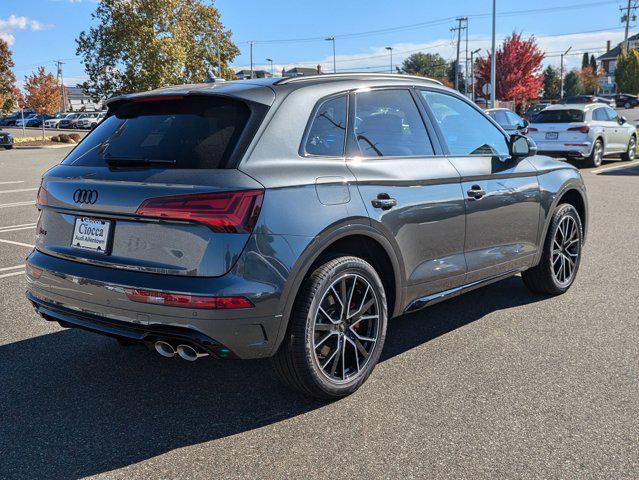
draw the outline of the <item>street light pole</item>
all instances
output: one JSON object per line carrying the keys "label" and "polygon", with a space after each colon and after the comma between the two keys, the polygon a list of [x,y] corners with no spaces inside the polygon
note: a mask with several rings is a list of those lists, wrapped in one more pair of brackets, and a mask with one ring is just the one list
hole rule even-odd
{"label": "street light pole", "polygon": [[253,41],[249,41],[250,49],[250,79],[253,79]]}
{"label": "street light pole", "polygon": [[325,38],[326,41],[332,41],[333,53],[333,73],[336,73],[336,56],[335,41],[335,37],[333,36],[331,37]]}
{"label": "street light pole", "polygon": [[491,58],[491,108],[495,108],[496,94],[496,0],[493,0],[492,23],[492,35]]}
{"label": "street light pole", "polygon": [[388,46],[384,48],[390,52],[390,73],[393,73],[393,48],[389,46]]}
{"label": "street light pole", "polygon": [[564,96],[564,56],[572,49],[571,45],[565,52],[561,54],[560,69],[560,100],[562,100]]}
{"label": "street light pole", "polygon": [[274,76],[273,64],[273,60],[269,58],[266,58],[266,61],[270,63],[270,67],[271,75]]}
{"label": "street light pole", "polygon": [[474,55],[480,51],[482,49],[477,49],[475,50],[470,52],[470,78],[471,98],[474,103],[475,101],[475,85],[474,62]]}

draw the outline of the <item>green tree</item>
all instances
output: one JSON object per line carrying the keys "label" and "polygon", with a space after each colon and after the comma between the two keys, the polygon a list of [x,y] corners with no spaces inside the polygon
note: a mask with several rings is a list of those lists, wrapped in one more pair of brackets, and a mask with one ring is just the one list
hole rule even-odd
{"label": "green tree", "polygon": [[14,110],[17,106],[17,101],[16,92],[20,93],[17,89],[15,84],[16,80],[12,70],[14,63],[12,58],[12,54],[6,41],[0,38],[0,113],[5,113]]}
{"label": "green tree", "polygon": [[582,88],[580,79],[578,71],[572,70],[565,76],[564,83],[564,96],[566,97],[580,95],[582,92]]}
{"label": "green tree", "polygon": [[543,71],[544,78],[543,82],[544,98],[547,99],[555,99],[559,98],[560,94],[560,80],[559,75],[556,69],[550,65]]}
{"label": "green tree", "polygon": [[418,52],[411,55],[404,60],[401,66],[401,72],[406,74],[417,75],[437,79],[441,79],[446,78],[448,64],[442,56],[436,53],[428,53]]}
{"label": "green tree", "polygon": [[633,49],[626,53],[623,51],[617,58],[615,70],[615,80],[620,91],[624,93],[635,94],[639,94],[639,49]]}
{"label": "green tree", "polygon": [[[447,72],[447,78],[449,83],[454,87],[457,61],[453,60],[449,65]],[[465,87],[464,66],[460,64],[459,75],[459,83],[458,88],[460,92],[465,92]]]}
{"label": "green tree", "polygon": [[221,48],[222,77],[231,78],[233,74],[228,65],[240,51],[231,40],[231,32],[222,25],[219,12],[214,6],[208,5],[202,0],[101,0],[92,16],[96,24],[87,31],[83,31],[76,40],[77,54],[81,56],[89,79],[81,87],[96,100],[123,93],[146,90],[172,85],[205,81],[209,70],[217,70],[218,44]]}
{"label": "green tree", "polygon": [[582,70],[588,66],[589,64],[589,55],[586,51],[583,55],[582,60]]}
{"label": "green tree", "polygon": [[598,72],[597,64],[596,59],[594,55],[591,55],[590,60],[590,65],[594,72]]}

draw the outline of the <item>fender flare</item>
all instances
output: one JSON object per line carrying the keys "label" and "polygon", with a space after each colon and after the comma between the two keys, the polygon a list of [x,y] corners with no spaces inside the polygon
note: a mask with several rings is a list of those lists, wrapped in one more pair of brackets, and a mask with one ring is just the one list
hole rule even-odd
{"label": "fender flare", "polygon": [[390,239],[383,232],[371,225],[370,219],[366,218],[342,220],[328,227],[314,238],[306,247],[291,270],[281,295],[280,305],[278,309],[282,318],[277,336],[274,343],[272,353],[276,352],[285,336],[287,330],[291,312],[300,287],[312,265],[327,248],[336,241],[349,236],[358,235],[366,236],[378,242],[385,251],[390,259],[394,273],[395,287],[395,299],[394,311],[389,314],[390,318],[401,314],[404,301],[404,282],[405,274],[402,254],[396,243]]}

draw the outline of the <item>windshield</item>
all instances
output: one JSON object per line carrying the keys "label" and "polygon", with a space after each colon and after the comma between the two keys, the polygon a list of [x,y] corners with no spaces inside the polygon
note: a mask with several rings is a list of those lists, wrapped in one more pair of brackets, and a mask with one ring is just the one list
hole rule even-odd
{"label": "windshield", "polygon": [[567,123],[584,122],[584,111],[571,109],[569,110],[545,110],[539,113],[534,119],[534,123]]}
{"label": "windshield", "polygon": [[170,100],[129,102],[115,108],[115,112],[104,119],[62,162],[66,165],[93,166],[107,166],[106,159],[127,159],[143,161],[170,162],[178,169],[224,168],[250,116],[250,110],[244,102],[226,98],[209,96],[188,96]]}

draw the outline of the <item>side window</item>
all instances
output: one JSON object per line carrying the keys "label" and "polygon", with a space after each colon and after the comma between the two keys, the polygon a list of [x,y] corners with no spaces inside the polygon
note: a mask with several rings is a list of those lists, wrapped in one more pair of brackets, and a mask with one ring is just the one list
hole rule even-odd
{"label": "side window", "polygon": [[347,100],[345,95],[333,98],[322,103],[315,113],[310,129],[306,138],[305,151],[308,154],[320,156],[342,156],[344,153],[344,145],[347,113]]}
{"label": "side window", "polygon": [[492,112],[491,111],[490,115],[499,125],[503,127],[507,126],[512,125],[510,119],[507,115],[505,111],[501,110],[496,110]]}
{"label": "side window", "polygon": [[429,91],[420,91],[432,111],[445,139],[449,150],[452,155],[458,155],[467,156],[471,155],[484,156],[490,155],[499,156],[509,156],[509,148],[506,137],[493,124],[474,108],[462,100],[451,95]]}
{"label": "side window", "polygon": [[594,121],[608,121],[608,117],[605,112],[604,108],[598,108],[593,111],[592,117]]}
{"label": "side window", "polygon": [[513,126],[523,126],[523,119],[513,112],[507,111],[506,114],[508,116],[509,120],[509,124]]}
{"label": "side window", "polygon": [[609,107],[605,107],[604,109],[606,113],[609,120],[612,121],[618,121],[618,115],[616,111]]}
{"label": "side window", "polygon": [[354,132],[358,147],[363,156],[420,156],[433,155],[434,151],[421,116],[411,94],[408,90],[374,90],[366,92],[356,93],[355,127]]}

